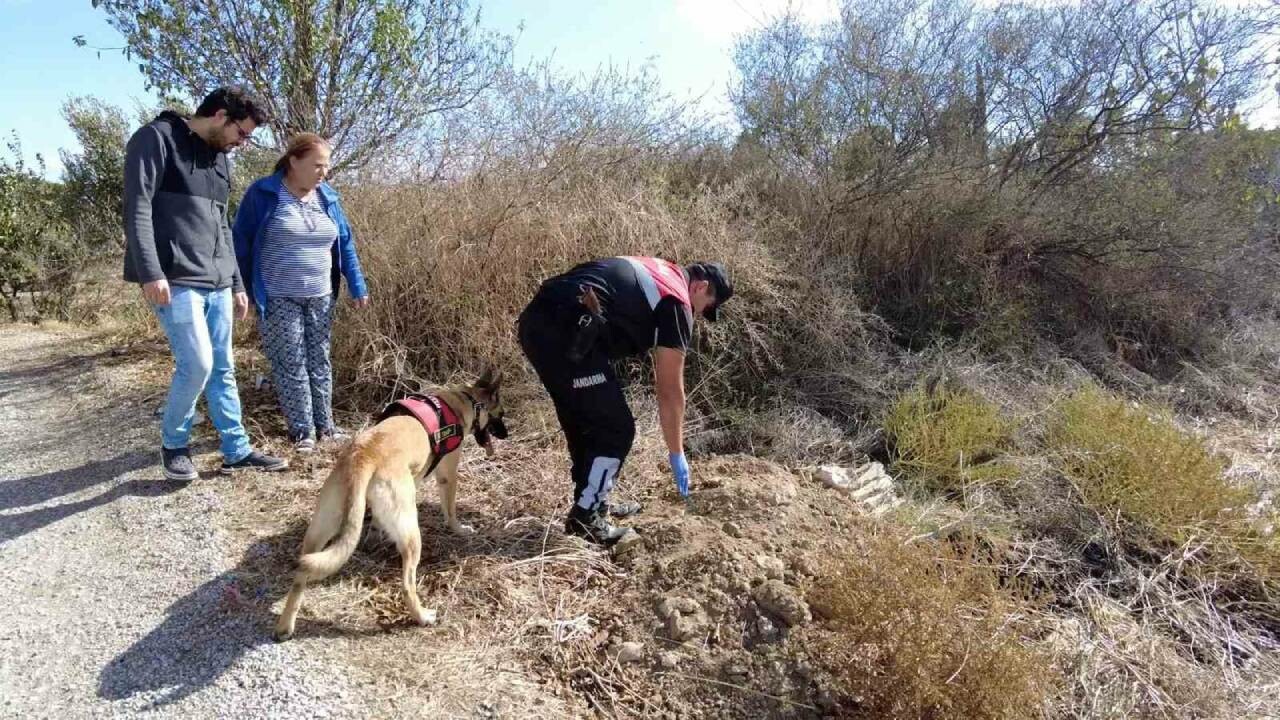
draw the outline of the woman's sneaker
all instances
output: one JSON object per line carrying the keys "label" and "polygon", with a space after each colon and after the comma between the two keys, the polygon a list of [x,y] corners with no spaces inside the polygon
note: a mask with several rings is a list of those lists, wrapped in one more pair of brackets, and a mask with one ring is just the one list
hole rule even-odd
{"label": "woman's sneaker", "polygon": [[317,430],[317,435],[320,442],[337,445],[344,443],[349,440],[351,436],[349,431],[336,425],[329,428]]}
{"label": "woman's sneaker", "polygon": [[238,470],[250,469],[265,472],[278,472],[288,468],[287,460],[263,454],[255,450],[250,452],[246,457],[234,463],[223,462],[219,472],[224,475],[229,475]]}
{"label": "woman's sneaker", "polygon": [[316,447],[316,439],[310,435],[304,432],[290,433],[290,439],[293,444],[295,452],[302,454],[309,454],[315,451]]}
{"label": "woman's sneaker", "polygon": [[179,481],[190,481],[198,478],[198,473],[190,456],[189,448],[169,449],[162,447],[162,462],[164,474],[168,480]]}

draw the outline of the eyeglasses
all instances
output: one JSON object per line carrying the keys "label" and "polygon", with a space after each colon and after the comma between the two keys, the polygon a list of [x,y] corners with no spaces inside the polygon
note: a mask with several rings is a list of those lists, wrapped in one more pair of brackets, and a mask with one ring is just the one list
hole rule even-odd
{"label": "eyeglasses", "polygon": [[253,131],[246,131],[240,123],[241,122],[232,120],[228,122],[236,126],[240,141],[248,141],[252,139]]}

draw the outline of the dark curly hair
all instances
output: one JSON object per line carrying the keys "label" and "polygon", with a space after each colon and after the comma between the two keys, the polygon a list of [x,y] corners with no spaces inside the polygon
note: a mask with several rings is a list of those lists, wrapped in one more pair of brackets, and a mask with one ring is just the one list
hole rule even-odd
{"label": "dark curly hair", "polygon": [[228,119],[237,122],[248,118],[253,120],[256,125],[264,125],[269,119],[262,102],[241,86],[231,85],[217,88],[206,96],[196,110],[195,115],[199,117],[211,117],[221,110],[225,110]]}

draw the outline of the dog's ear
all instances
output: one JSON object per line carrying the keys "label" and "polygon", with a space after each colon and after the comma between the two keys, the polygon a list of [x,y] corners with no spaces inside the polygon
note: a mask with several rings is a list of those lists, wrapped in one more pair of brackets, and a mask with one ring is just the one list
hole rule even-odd
{"label": "dog's ear", "polygon": [[481,377],[475,384],[477,388],[492,392],[496,392],[500,386],[502,379],[502,371],[490,366],[485,369]]}

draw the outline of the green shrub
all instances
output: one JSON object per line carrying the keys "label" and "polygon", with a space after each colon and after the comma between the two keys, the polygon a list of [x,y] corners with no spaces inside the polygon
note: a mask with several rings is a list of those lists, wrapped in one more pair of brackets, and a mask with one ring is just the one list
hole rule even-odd
{"label": "green shrub", "polygon": [[1177,427],[1167,413],[1131,404],[1091,387],[1075,393],[1062,404],[1059,422],[1050,430],[1049,443],[1065,476],[1073,482],[1087,503],[1103,514],[1118,514],[1124,523],[1145,528],[1160,538],[1180,543],[1201,535],[1216,534],[1239,521],[1252,494],[1223,481],[1226,459],[1209,451],[1201,440]]}
{"label": "green shrub", "polygon": [[893,449],[895,467],[930,492],[958,492],[973,484],[1001,481],[1010,478],[1011,468],[999,460],[999,456],[1011,441],[1011,427],[1000,416],[996,407],[970,391],[960,389],[919,387],[901,396],[890,409],[885,428]]}
{"label": "green shrub", "polygon": [[19,297],[21,293],[29,293],[33,303],[38,302],[41,294],[58,290],[66,275],[65,270],[77,256],[76,247],[68,239],[61,213],[58,186],[44,179],[45,164],[38,154],[34,167],[26,164],[20,142],[15,135],[9,143],[7,156],[0,156],[0,294],[4,299],[11,320],[19,320]]}
{"label": "green shrub", "polygon": [[1205,541],[1214,553],[1205,571],[1229,576],[1242,569],[1246,578],[1271,584],[1280,579],[1280,537],[1263,527],[1276,524],[1276,518],[1254,518],[1250,512],[1258,497],[1252,489],[1236,486],[1225,480],[1226,458],[1209,450],[1201,439],[1178,428],[1167,411],[1131,404],[1094,388],[1086,388],[1067,399],[1048,439],[1062,474],[1075,485],[1086,503],[1103,517],[1115,519],[1121,529],[1146,542],[1185,544]]}

